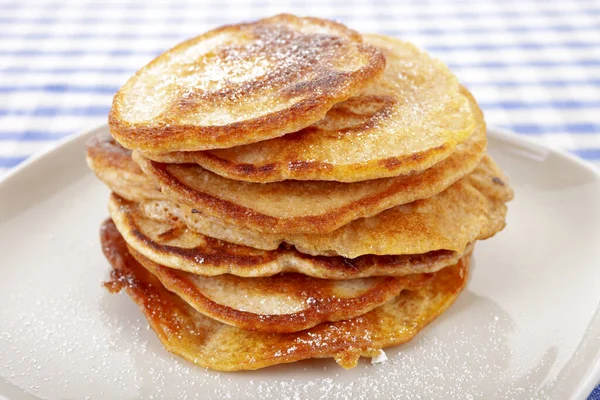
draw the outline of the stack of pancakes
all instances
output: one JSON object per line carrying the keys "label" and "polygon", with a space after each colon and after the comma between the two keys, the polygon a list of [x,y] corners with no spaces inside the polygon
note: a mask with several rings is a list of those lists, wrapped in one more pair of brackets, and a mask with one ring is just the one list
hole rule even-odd
{"label": "stack of pancakes", "polygon": [[252,23],[221,27],[174,47],[141,69],[116,93],[109,119],[112,136],[94,138],[87,146],[88,164],[113,192],[109,201],[110,219],[102,225],[101,236],[104,252],[114,268],[108,287],[112,292],[123,288],[137,302],[167,349],[199,365],[219,370],[253,369],[315,357],[333,357],[342,367],[354,367],[361,356],[377,356],[384,347],[404,343],[449,307],[466,284],[470,256],[476,241],[491,237],[505,226],[506,203],[513,195],[502,173],[486,153],[486,126],[476,101],[444,65],[410,44],[382,35],[362,35],[336,22],[280,15]]}

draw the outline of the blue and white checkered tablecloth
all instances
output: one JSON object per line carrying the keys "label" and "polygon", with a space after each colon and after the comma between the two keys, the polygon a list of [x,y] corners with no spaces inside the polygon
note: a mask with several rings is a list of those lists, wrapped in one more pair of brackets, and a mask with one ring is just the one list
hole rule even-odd
{"label": "blue and white checkered tablecloth", "polygon": [[455,3],[442,1],[340,0],[279,1],[275,0],[224,0],[152,3],[147,1],[106,3],[75,1],[33,3],[20,1],[4,2],[0,2],[0,174],[59,139],[79,130],[105,121],[113,94],[131,74],[161,52],[182,40],[218,25],[252,19],[285,11],[337,19],[361,31],[386,33],[415,42],[446,62],[475,95],[484,110],[489,125],[503,126],[541,142],[570,151],[600,166],[600,3],[587,1],[519,1],[469,0]]}
{"label": "blue and white checkered tablecloth", "polygon": [[[360,31],[385,33],[412,41],[446,62],[475,95],[484,110],[488,124],[508,128],[539,142],[568,150],[600,167],[600,1],[525,0],[519,1],[469,0],[458,2],[408,0],[404,1],[384,0],[288,0],[219,0],[188,2],[119,1],[110,3],[81,1],[44,2],[0,1],[0,174],[17,165],[34,153],[50,146],[58,140],[79,130],[105,122],[113,94],[133,72],[157,55],[182,40],[222,24],[254,19],[282,12],[319,16],[339,20]],[[600,400],[599,389],[589,398]]]}

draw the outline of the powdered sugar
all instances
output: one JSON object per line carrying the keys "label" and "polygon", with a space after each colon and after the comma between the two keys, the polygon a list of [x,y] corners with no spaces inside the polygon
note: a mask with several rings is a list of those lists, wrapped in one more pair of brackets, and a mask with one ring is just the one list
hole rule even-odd
{"label": "powdered sugar", "polygon": [[241,122],[290,108],[309,97],[332,97],[341,92],[347,92],[356,82],[346,74],[366,67],[375,60],[370,58],[350,31],[333,25],[326,28],[314,29],[320,25],[306,20],[301,25],[296,17],[283,16],[213,32],[204,37],[194,39],[160,57],[153,63],[148,65],[127,84],[117,106],[124,119],[133,122],[152,121],[153,125],[159,119],[165,123],[221,126],[236,122]]}

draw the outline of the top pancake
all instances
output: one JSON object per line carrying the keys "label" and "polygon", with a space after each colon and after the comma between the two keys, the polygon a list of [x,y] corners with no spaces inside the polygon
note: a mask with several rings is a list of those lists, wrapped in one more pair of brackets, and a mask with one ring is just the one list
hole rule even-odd
{"label": "top pancake", "polygon": [[221,27],[182,43],[161,55],[136,73],[115,95],[109,117],[111,133],[125,147],[152,153],[158,153],[226,148],[281,136],[301,129],[323,118],[327,111],[335,104],[357,94],[381,75],[385,67],[385,56],[373,47],[365,44],[359,34],[338,23],[316,18],[302,18],[283,14],[255,22]]}
{"label": "top pancake", "polygon": [[167,163],[195,163],[224,177],[251,182],[271,182],[289,179],[304,180],[329,180],[343,182],[352,182],[399,175],[426,169],[449,156],[457,144],[465,140],[475,129],[475,117],[469,105],[468,93],[461,89],[458,81],[444,64],[432,58],[411,44],[382,35],[365,35],[365,42],[381,50],[386,55],[386,69],[383,77],[355,97],[335,105],[322,120],[297,132],[270,140],[231,148],[201,152],[178,152],[146,156],[154,160]]}

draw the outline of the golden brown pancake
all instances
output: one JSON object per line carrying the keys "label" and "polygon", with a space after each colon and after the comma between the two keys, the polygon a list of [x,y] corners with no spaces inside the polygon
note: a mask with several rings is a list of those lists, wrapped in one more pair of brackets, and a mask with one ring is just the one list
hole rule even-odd
{"label": "golden brown pancake", "polygon": [[157,153],[225,148],[277,137],[299,130],[323,118],[328,110],[335,104],[357,94],[381,76],[385,67],[385,56],[374,47],[364,44],[361,35],[338,23],[316,18],[301,18],[291,15],[283,14],[253,22],[221,27],[184,42],[164,53],[136,73],[115,95],[109,117],[111,133],[124,147]]}
{"label": "golden brown pancake", "polygon": [[141,266],[128,251],[125,243],[111,222],[104,224],[101,230],[102,247],[107,258],[113,266],[112,280],[105,286],[114,293],[124,288],[145,314],[151,326],[167,350],[203,367],[224,371],[251,370],[311,358],[324,358],[333,357],[343,368],[355,367],[361,356],[369,357],[378,354],[379,349],[407,342],[453,303],[466,284],[468,271],[469,256],[464,257],[457,265],[438,271],[429,285],[417,290],[404,291],[393,300],[361,316],[348,320],[320,324],[307,330],[293,333],[268,333],[241,329],[213,320],[196,311],[178,296],[166,289],[157,278]]}
{"label": "golden brown pancake", "polygon": [[508,185],[507,178],[487,154],[476,169],[470,174],[439,194],[432,197],[389,209],[373,217],[355,220],[331,233],[319,235],[295,235],[285,239],[300,251],[309,254],[340,255],[351,258],[364,254],[418,254],[441,249],[463,252],[468,243],[489,238],[505,227],[506,203],[513,198],[513,192]]}
{"label": "golden brown pancake", "polygon": [[[314,255],[339,255],[350,259],[366,254],[421,254],[436,250],[449,250],[462,253],[468,243],[490,237],[503,228],[506,211],[505,203],[511,199],[513,195],[505,176],[486,155],[476,173],[466,177],[438,195],[403,206],[390,209],[373,217],[357,220],[330,233],[319,235],[301,235],[267,234],[225,223],[218,218],[208,216],[202,210],[167,200],[147,200],[155,190],[138,197],[132,192],[124,193],[118,192],[121,196],[134,201],[142,201],[141,206],[145,214],[155,219],[178,219],[194,230],[204,235],[229,242],[265,250],[276,250],[283,241],[293,245],[302,252]],[[118,169],[114,166],[123,163],[133,163],[126,151],[111,153],[120,155],[119,162],[107,167],[115,169],[115,173],[105,174],[96,173],[102,178],[118,178]],[[103,179],[112,190],[121,188],[118,181]],[[139,171],[138,179],[144,180],[144,175]],[[462,221],[463,215],[467,224],[463,226]],[[411,216],[408,210],[414,210],[415,214]],[[93,153],[88,148],[88,157]]]}
{"label": "golden brown pancake", "polygon": [[230,225],[265,233],[323,233],[330,232],[357,218],[369,217],[394,206],[433,196],[443,190],[474,169],[484,154],[486,143],[485,124],[480,110],[473,102],[479,125],[471,137],[459,145],[454,153],[443,161],[420,173],[352,183],[317,181],[289,181],[266,183],[241,182],[222,177],[195,164],[168,164],[152,161],[134,151],[133,158],[169,199],[202,211],[207,216],[216,218]]}
{"label": "golden brown pancake", "polygon": [[91,138],[86,144],[86,160],[88,165],[101,181],[106,182],[110,182],[110,187],[112,191],[129,200],[152,199],[160,199],[165,198],[155,184],[145,176],[137,164],[131,161],[131,151],[122,147],[110,135],[100,135]]}
{"label": "golden brown pancake", "polygon": [[228,274],[208,277],[162,266],[153,262],[128,246],[129,251],[139,263],[156,276],[167,289],[175,293],[202,314],[221,322],[244,329],[278,333],[295,332],[313,327],[321,323],[357,317],[387,302],[399,295],[402,290],[415,290],[428,284],[434,276],[430,274],[416,274],[399,277],[376,277],[345,280],[330,280],[314,278],[295,273],[287,273],[261,278],[243,278]]}
{"label": "golden brown pancake", "polygon": [[[386,256],[365,255],[354,259],[348,259],[341,257],[322,257],[303,254],[284,244],[271,252],[231,243],[208,237],[187,228],[183,222],[169,218],[160,220],[148,218],[138,204],[128,201],[113,194],[108,202],[111,217],[121,234],[130,246],[145,257],[160,265],[206,276],[229,274],[245,277],[264,277],[286,272],[294,272],[317,278],[330,279],[352,279],[375,276],[402,276],[411,274],[430,273],[457,262],[462,257],[462,253],[444,250],[433,251],[425,254]],[[466,251],[470,252],[473,246],[469,246]]]}
{"label": "golden brown pancake", "polygon": [[283,242],[293,245],[300,251],[307,254],[328,256],[339,255],[350,259],[366,254],[386,255],[421,254],[436,250],[449,250],[462,253],[469,243],[491,237],[505,227],[506,203],[513,198],[513,192],[507,183],[507,179],[489,156],[485,156],[475,171],[435,196],[386,210],[372,217],[355,220],[332,232],[321,234],[267,234],[237,227],[206,215],[200,210],[166,200],[143,202],[141,207],[150,217],[159,219],[176,218],[186,223],[190,228],[210,237],[267,250],[275,249]]}
{"label": "golden brown pancake", "polygon": [[384,76],[355,97],[333,106],[322,120],[297,132],[273,139],[236,147],[202,152],[178,152],[146,156],[153,160],[166,163],[195,163],[222,176],[232,179],[254,182],[272,182],[290,179],[303,180],[329,180],[343,182],[355,182],[423,171],[449,156],[455,149],[456,145],[469,137],[475,128],[477,121],[468,103],[476,104],[470,93],[459,85],[458,81],[446,66],[407,42],[381,35],[365,35],[365,42],[381,50],[386,56],[386,70]]}
{"label": "golden brown pancake", "polygon": [[[220,219],[229,218],[235,227],[245,226],[254,231],[269,232],[273,231],[318,233],[330,231],[354,219],[369,216],[391,207],[431,196],[441,191],[474,169],[484,153],[486,145],[485,124],[477,103],[472,104],[478,123],[477,129],[468,140],[460,144],[450,157],[421,173],[353,183],[352,184],[320,181],[290,181],[261,184],[234,181],[215,174],[196,165],[171,165],[153,162],[141,158],[140,160],[159,182],[145,184],[149,186],[162,186],[170,197],[193,208],[201,208],[205,213]],[[102,180],[118,194],[130,200],[140,194],[128,192],[128,185],[121,180],[120,170],[139,170],[132,166],[122,167],[131,160],[128,150],[119,150],[113,139],[106,135],[93,142],[94,148],[88,148],[88,162]],[[162,198],[153,188],[144,196],[150,198]],[[189,189],[179,183],[179,177],[191,183]],[[135,191],[136,185],[130,190]]]}

